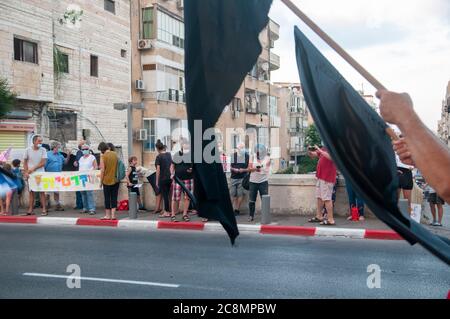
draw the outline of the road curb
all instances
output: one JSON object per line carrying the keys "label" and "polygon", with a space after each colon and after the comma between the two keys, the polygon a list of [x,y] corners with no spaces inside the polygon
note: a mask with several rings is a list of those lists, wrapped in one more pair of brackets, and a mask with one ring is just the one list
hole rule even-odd
{"label": "road curb", "polygon": [[[41,217],[31,216],[0,216],[0,223],[19,224],[37,224],[57,226],[85,226],[108,227],[143,230],[183,230],[213,232],[225,232],[220,223],[211,222],[207,223],[191,222],[146,221],[142,220],[130,220],[126,219],[120,220],[104,220],[88,218]],[[264,235],[282,235],[293,236],[316,237],[340,237],[356,239],[383,240],[404,240],[401,236],[394,231],[386,230],[356,229],[349,229],[330,227],[312,227],[290,226],[268,225],[256,225],[238,224],[240,233],[258,233]]]}

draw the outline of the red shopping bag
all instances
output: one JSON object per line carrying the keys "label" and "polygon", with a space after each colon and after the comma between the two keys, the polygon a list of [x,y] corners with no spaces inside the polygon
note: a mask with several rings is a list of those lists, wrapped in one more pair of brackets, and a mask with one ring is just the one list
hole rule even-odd
{"label": "red shopping bag", "polygon": [[129,204],[128,200],[121,200],[120,202],[119,200],[118,207],[118,211],[128,211],[129,209]]}
{"label": "red shopping bag", "polygon": [[352,206],[351,211],[352,221],[359,221],[360,215],[359,216],[359,211],[358,207],[354,206]]}

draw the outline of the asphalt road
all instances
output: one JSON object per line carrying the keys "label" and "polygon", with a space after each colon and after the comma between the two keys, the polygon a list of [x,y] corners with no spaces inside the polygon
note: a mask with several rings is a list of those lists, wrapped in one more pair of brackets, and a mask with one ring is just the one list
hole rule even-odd
{"label": "asphalt road", "polygon": [[[404,242],[269,236],[242,234],[236,247],[232,248],[223,234],[171,231],[146,232],[115,229],[71,227],[66,228],[30,225],[0,225],[0,298],[171,298],[175,299],[218,298],[254,298],[258,299],[279,298],[445,298],[450,288],[450,268],[420,247],[411,247]],[[71,264],[78,264],[81,270],[81,288],[69,289],[66,284],[67,268]],[[367,266],[377,264],[381,269],[381,289],[371,289],[367,288]]]}

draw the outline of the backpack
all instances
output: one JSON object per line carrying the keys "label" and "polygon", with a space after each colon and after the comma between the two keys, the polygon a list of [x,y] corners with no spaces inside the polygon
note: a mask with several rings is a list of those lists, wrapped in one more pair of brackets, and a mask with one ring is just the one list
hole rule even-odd
{"label": "backpack", "polygon": [[126,176],[126,169],[125,165],[122,160],[118,158],[118,160],[116,172],[116,180],[117,182],[121,182]]}
{"label": "backpack", "polygon": [[246,190],[248,191],[250,188],[250,173],[247,173],[245,177],[243,178],[242,183],[242,187]]}
{"label": "backpack", "polygon": [[20,170],[21,169],[13,169],[13,171],[12,171],[16,178],[15,182],[17,186],[17,190],[19,194],[21,194],[25,186],[25,182],[23,178],[23,176]]}

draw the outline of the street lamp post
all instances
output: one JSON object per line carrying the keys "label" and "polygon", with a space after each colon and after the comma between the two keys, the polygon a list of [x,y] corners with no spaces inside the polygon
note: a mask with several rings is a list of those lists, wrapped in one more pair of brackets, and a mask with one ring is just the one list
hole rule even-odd
{"label": "street lamp post", "polygon": [[144,104],[143,102],[139,103],[134,103],[128,102],[130,103],[120,103],[114,104],[114,109],[120,111],[127,110],[127,121],[128,143],[128,157],[132,155],[133,153],[133,109],[141,110],[144,109]]}
{"label": "street lamp post", "polygon": [[295,160],[294,173],[297,174],[298,174],[299,170],[298,158],[299,148],[300,145],[299,144],[295,144]]}

